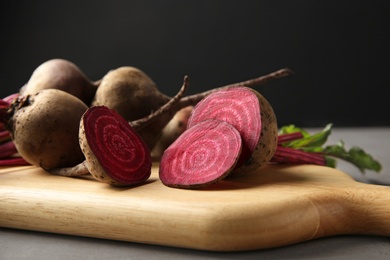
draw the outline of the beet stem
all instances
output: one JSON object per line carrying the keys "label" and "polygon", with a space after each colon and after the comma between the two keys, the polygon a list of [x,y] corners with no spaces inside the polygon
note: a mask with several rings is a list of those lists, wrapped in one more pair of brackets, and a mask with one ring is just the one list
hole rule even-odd
{"label": "beet stem", "polygon": [[5,130],[1,130],[3,131],[0,131],[0,142],[3,142],[11,139],[11,137],[9,131]]}
{"label": "beet stem", "polygon": [[185,75],[184,79],[183,84],[181,88],[178,93],[165,104],[158,109],[147,116],[143,118],[130,122],[130,125],[137,131],[148,125],[158,118],[160,118],[162,114],[170,112],[172,115],[168,118],[166,123],[170,122],[169,121],[174,115],[177,110],[172,111],[172,107],[176,105],[180,100],[189,86],[189,77]]}
{"label": "beet stem", "polygon": [[0,108],[7,108],[9,105],[9,103],[2,99],[0,99]]}
{"label": "beet stem", "polygon": [[0,99],[0,122],[4,123],[4,122],[8,120],[8,111],[10,106],[9,103],[5,102],[5,101]]}
{"label": "beet stem", "polygon": [[79,176],[87,174],[89,174],[89,171],[86,164],[87,164],[87,161],[86,160],[72,167],[66,167],[49,170],[49,173],[56,175],[68,177]]}
{"label": "beet stem", "polygon": [[0,159],[0,166],[21,166],[30,165],[24,158],[20,157],[11,157],[13,158]]}
{"label": "beet stem", "polygon": [[251,88],[260,85],[262,85],[270,81],[292,75],[293,71],[287,68],[284,68],[265,75],[252,79],[227,85],[220,87],[215,88],[204,92],[195,94],[182,98],[179,103],[179,108],[183,108],[187,106],[192,106],[196,105],[199,101],[208,95],[219,90],[232,87],[242,86],[251,87]]}
{"label": "beet stem", "polygon": [[18,152],[13,141],[7,141],[9,142],[1,143],[0,146],[0,158],[3,158],[8,157]]}
{"label": "beet stem", "polygon": [[303,134],[300,132],[293,132],[295,133],[281,134],[278,137],[278,144],[282,144],[283,143],[292,141],[297,140],[303,138]]}
{"label": "beet stem", "polygon": [[7,102],[8,104],[12,103],[14,99],[16,99],[19,95],[19,93],[14,93],[8,96],[3,98],[3,101]]}
{"label": "beet stem", "polygon": [[244,86],[248,87],[252,87],[265,84],[266,83],[270,81],[292,75],[293,71],[287,68],[284,68],[265,75],[252,79],[247,80],[242,82],[235,83],[224,86],[223,88],[232,87]]}
{"label": "beet stem", "polygon": [[326,161],[324,157],[321,153],[309,152],[302,151],[297,149],[280,146],[278,146],[272,159],[271,158],[271,162],[282,163],[303,164],[309,164],[326,165]]}

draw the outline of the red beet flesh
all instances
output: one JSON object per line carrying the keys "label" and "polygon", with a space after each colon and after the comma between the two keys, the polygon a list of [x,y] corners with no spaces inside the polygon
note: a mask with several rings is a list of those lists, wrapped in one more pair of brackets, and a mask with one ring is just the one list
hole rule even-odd
{"label": "red beet flesh", "polygon": [[104,106],[96,106],[90,108],[85,114],[83,118],[85,133],[89,146],[107,175],[108,175],[114,180],[121,184],[134,184],[142,182],[149,178],[151,171],[151,159],[150,152],[144,142],[136,131],[131,127],[127,121],[114,111]]}
{"label": "red beet flesh", "polygon": [[190,128],[202,121],[208,119],[218,119],[229,123],[235,127],[240,132],[243,143],[242,151],[237,167],[243,164],[253,152],[257,145],[261,134],[262,124],[260,113],[260,106],[258,98],[252,91],[245,87],[235,87],[219,91],[211,94],[198,103],[194,108],[188,122],[188,128]]}
{"label": "red beet flesh", "polygon": [[229,174],[236,164],[241,151],[242,143],[240,133],[229,123],[218,120],[205,120],[182,133],[165,151],[161,159],[159,173],[161,181],[167,186],[186,188],[198,188],[206,186],[216,182],[222,179]]}

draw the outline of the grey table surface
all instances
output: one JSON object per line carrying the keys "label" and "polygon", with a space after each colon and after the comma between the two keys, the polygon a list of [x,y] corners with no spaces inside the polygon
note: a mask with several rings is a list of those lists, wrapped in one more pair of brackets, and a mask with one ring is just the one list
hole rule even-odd
{"label": "grey table surface", "polygon": [[[144,244],[55,234],[5,228],[0,228],[0,260],[15,259],[138,259],[264,259],[376,259],[390,259],[390,237],[355,235],[347,235],[328,237],[277,248],[240,252],[211,252]],[[382,163],[383,169],[381,173],[369,172],[362,174],[354,167],[342,161],[338,162],[337,168],[349,174],[357,181],[379,185],[390,185],[390,127],[368,127],[363,128],[334,128],[328,141],[329,145],[342,139],[348,147],[355,145],[362,147]],[[307,129],[314,132],[320,129]]]}

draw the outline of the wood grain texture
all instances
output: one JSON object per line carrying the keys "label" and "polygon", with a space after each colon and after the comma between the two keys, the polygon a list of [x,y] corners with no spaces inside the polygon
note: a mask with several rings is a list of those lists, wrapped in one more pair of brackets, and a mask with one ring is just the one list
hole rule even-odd
{"label": "wood grain texture", "polygon": [[346,174],[338,170],[325,167],[305,165],[297,166],[270,166],[257,172],[233,177],[202,190],[186,190],[170,188],[163,185],[158,178],[158,165],[154,165],[152,176],[145,184],[128,188],[115,188],[88,177],[76,178],[53,176],[36,167],[17,167],[0,169],[0,226],[14,228],[109,239],[214,251],[235,251],[270,248],[292,244],[320,237],[344,234],[364,234],[390,236],[390,187],[356,182]]}

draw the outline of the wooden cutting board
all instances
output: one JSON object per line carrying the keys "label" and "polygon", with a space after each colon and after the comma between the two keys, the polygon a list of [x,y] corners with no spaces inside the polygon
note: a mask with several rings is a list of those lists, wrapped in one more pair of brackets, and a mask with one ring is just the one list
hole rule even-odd
{"label": "wooden cutting board", "polygon": [[216,251],[237,251],[278,247],[322,237],[343,234],[367,234],[385,236],[390,236],[390,187],[359,183],[341,171],[325,167],[305,165],[287,166],[270,166],[255,173],[251,173],[228,179],[202,190],[185,190],[166,187],[158,180],[158,165],[154,165],[152,176],[145,184],[129,188],[114,188],[88,177],[76,178],[53,176],[36,167],[27,166],[0,169],[0,226],[13,228],[118,240],[178,247]]}

